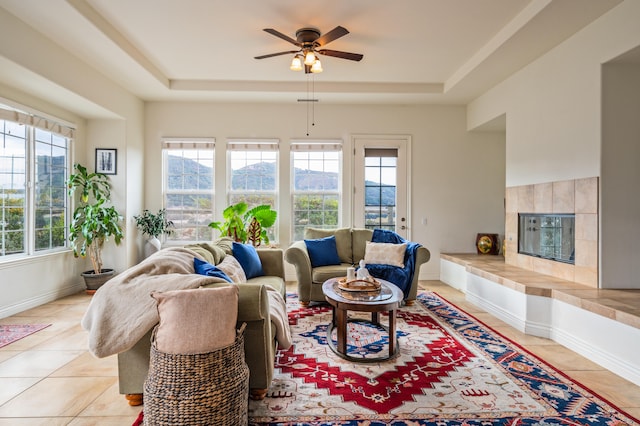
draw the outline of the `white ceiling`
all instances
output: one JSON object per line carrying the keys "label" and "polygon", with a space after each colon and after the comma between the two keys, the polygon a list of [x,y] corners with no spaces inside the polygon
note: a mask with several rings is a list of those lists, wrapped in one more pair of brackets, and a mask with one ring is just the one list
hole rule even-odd
{"label": "white ceiling", "polygon": [[[327,1],[273,0],[0,0],[0,6],[144,100],[184,100],[292,102],[307,96],[307,87],[313,87],[320,102],[417,104],[422,103],[459,104],[466,103],[581,29],[622,0],[331,0]],[[339,25],[349,29],[349,34],[330,43],[325,48],[364,54],[364,60],[357,62],[322,56],[324,72],[313,77],[288,70],[292,54],[257,60],[253,56],[296,49],[292,44],[265,32],[263,28],[273,28],[295,39],[296,29],[313,26],[324,33]],[[4,66],[0,77],[29,91],[29,78],[9,75],[25,71],[0,57]],[[32,86],[46,92],[46,85],[40,81]]]}

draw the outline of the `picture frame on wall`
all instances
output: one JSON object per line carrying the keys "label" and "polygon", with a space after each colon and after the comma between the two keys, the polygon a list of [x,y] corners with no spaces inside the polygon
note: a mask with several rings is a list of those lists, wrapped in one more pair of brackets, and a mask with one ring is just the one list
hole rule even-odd
{"label": "picture frame on wall", "polygon": [[109,175],[113,175],[117,174],[117,149],[96,148],[95,153],[95,172]]}

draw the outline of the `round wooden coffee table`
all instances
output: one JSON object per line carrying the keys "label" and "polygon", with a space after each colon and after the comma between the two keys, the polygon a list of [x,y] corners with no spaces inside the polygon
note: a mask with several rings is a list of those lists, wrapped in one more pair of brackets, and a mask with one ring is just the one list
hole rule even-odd
{"label": "round wooden coffee table", "polygon": [[[336,354],[345,359],[358,362],[377,362],[387,360],[398,355],[398,345],[396,333],[396,311],[401,305],[404,296],[402,291],[396,286],[382,279],[377,279],[381,285],[380,292],[357,292],[341,290],[338,286],[338,278],[333,278],[324,282],[322,289],[326,299],[333,309],[332,321],[327,330],[327,341],[330,347]],[[369,322],[388,331],[389,335],[389,348],[388,355],[377,357],[369,357],[365,358],[349,356],[347,352],[347,322]],[[348,319],[348,311],[371,312],[371,321],[359,319]],[[389,326],[387,327],[379,323],[379,312],[389,312]],[[331,338],[334,327],[337,331],[337,345]]]}

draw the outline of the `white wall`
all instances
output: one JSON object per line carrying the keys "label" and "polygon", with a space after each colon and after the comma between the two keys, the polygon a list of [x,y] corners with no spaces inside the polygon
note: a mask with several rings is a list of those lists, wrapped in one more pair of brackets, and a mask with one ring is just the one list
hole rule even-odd
{"label": "white wall", "polygon": [[[411,239],[420,242],[430,250],[433,259],[421,268],[420,279],[439,279],[439,252],[473,252],[477,232],[492,232],[502,234],[504,227],[504,133],[473,133],[466,130],[465,107],[432,106],[325,105],[320,102],[315,108],[315,125],[311,131],[310,138],[341,138],[345,145],[345,161],[350,161],[350,134],[408,134],[412,136],[412,150],[410,157],[412,174]],[[306,107],[302,105],[266,104],[162,103],[148,103],[146,109],[146,144],[145,207],[156,209],[162,206],[160,181],[162,177],[160,165],[162,137],[216,137],[216,144],[224,144],[228,137],[278,138],[282,144],[288,144],[290,139],[304,138],[306,131]],[[290,219],[289,211],[279,210],[281,226],[288,226]],[[281,172],[289,173],[289,158],[281,158]],[[223,195],[217,198],[219,212],[225,207]],[[217,158],[217,164],[224,164],[224,159]],[[286,247],[290,242],[282,240],[281,245]],[[427,225],[422,225],[422,218],[427,218]]]}
{"label": "white wall", "polygon": [[638,110],[640,87],[638,66],[625,70],[604,64],[640,46],[640,1],[624,1],[560,45],[470,103],[468,107],[468,128],[475,128],[502,114],[506,114],[506,187],[593,177],[600,177],[600,239],[599,256],[600,286],[606,288],[640,288],[638,277],[640,270],[640,203],[636,194],[640,178],[638,174],[638,115],[622,118],[620,111]]}
{"label": "white wall", "polygon": [[601,64],[640,44],[640,1],[625,1],[554,49],[473,101],[468,106],[469,128],[474,128],[502,114],[506,114],[506,187],[600,176],[601,114]]}
{"label": "white wall", "polygon": [[[76,124],[79,130],[73,142],[73,160],[93,168],[95,147],[118,148],[118,175],[113,177],[114,185],[113,193],[118,211],[127,217],[140,212],[142,203],[142,160],[144,105],[142,101],[120,87],[103,75],[0,8],[0,39],[12,41],[0,44],[0,63],[8,67],[21,67],[24,71],[22,80],[4,81],[5,75],[0,72],[0,96],[29,107]],[[84,289],[79,273],[88,269],[88,261],[74,259],[70,251],[19,260],[0,259],[0,318]],[[125,232],[125,243],[120,247],[107,247],[104,259],[114,263],[106,266],[121,272],[137,260],[137,245],[135,227],[129,227]],[[87,107],[87,113],[83,110],[72,111],[65,107],[69,98],[82,101]]]}

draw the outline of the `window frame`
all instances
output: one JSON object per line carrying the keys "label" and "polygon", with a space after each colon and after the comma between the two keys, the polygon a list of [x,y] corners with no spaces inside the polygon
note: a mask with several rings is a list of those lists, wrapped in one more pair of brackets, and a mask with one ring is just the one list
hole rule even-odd
{"label": "window frame", "polygon": [[[328,195],[333,196],[338,200],[337,221],[335,228],[341,228],[344,205],[343,189],[344,183],[344,144],[342,140],[338,139],[329,139],[325,140],[291,140],[290,153],[290,171],[291,177],[290,182],[291,218],[290,233],[292,242],[299,241],[296,237],[296,221],[295,198],[299,195],[317,195],[324,196]],[[297,152],[318,152],[322,153],[333,152],[337,152],[337,156],[336,160],[323,158],[322,161],[337,161],[338,169],[338,181],[336,190],[307,191],[301,190],[296,190],[295,174],[296,164],[295,156]],[[306,226],[311,226],[319,228],[334,229],[327,227],[323,224],[307,224]]]}
{"label": "window frame", "polygon": [[[167,209],[167,220],[173,220],[174,224],[175,230],[192,228],[190,227],[180,228],[177,220],[173,219],[168,204],[167,196],[172,194],[177,195],[196,195],[200,196],[205,195],[211,200],[210,208],[207,212],[210,222],[214,220],[216,203],[216,182],[215,178],[216,172],[216,143],[215,138],[209,137],[203,138],[186,137],[182,138],[162,138],[161,148],[162,162],[162,208]],[[168,180],[170,176],[168,168],[169,154],[170,150],[180,150],[211,151],[211,188],[204,190],[169,190]],[[194,239],[180,239],[173,236],[161,235],[161,241],[170,244],[177,244],[194,243],[200,241],[213,239],[213,228],[207,229],[208,235],[199,235],[198,230],[202,226],[194,226]],[[201,214],[205,214],[203,209]]]}
{"label": "window frame", "polygon": [[[72,162],[73,145],[75,134],[75,125],[62,120],[0,98],[0,121],[13,123],[25,127],[24,145],[24,185],[22,189],[24,194],[22,221],[22,240],[23,246],[21,251],[9,254],[4,254],[6,247],[0,248],[0,263],[5,264],[17,260],[46,255],[70,250],[68,235],[73,203],[66,190],[66,182],[70,173]],[[39,217],[38,211],[42,209],[41,200],[36,199],[41,189],[41,183],[36,175],[40,165],[37,161],[41,151],[36,148],[43,144],[48,145],[51,154],[56,149],[62,149],[64,160],[63,164],[54,167],[51,160],[48,165],[49,171],[46,175],[50,184],[53,175],[52,170],[56,168],[61,169],[63,174],[62,179],[57,188],[48,186],[43,186],[50,192],[55,192],[61,195],[56,208],[51,199],[47,206],[51,210],[62,210],[61,216],[64,222],[62,228],[62,245],[53,245],[52,235],[54,231],[49,228],[49,241],[47,247],[40,248],[38,238],[39,231],[45,230],[51,226],[51,221],[39,226],[37,222]],[[4,142],[7,134],[3,125],[0,140]],[[4,238],[4,232],[0,231],[0,238]],[[47,140],[41,139],[43,133]],[[55,156],[51,155],[46,158],[51,159]]]}

